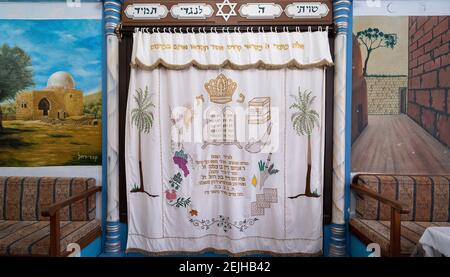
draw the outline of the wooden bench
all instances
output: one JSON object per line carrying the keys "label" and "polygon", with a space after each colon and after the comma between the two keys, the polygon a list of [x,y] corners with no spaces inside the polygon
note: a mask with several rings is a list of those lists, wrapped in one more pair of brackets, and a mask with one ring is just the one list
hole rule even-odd
{"label": "wooden bench", "polygon": [[366,244],[377,242],[380,246],[382,256],[410,256],[421,236],[427,227],[436,226],[450,226],[450,176],[400,175],[374,174],[358,174],[352,178],[351,190],[355,195],[356,201],[355,216],[350,219],[349,224],[350,231]]}
{"label": "wooden bench", "polygon": [[96,203],[95,194],[101,191],[101,187],[96,186],[95,179],[88,178],[25,177],[10,176],[12,177],[0,177],[0,256],[66,256],[70,254],[66,249],[69,243],[78,243],[82,249],[101,235],[101,224],[96,218]]}

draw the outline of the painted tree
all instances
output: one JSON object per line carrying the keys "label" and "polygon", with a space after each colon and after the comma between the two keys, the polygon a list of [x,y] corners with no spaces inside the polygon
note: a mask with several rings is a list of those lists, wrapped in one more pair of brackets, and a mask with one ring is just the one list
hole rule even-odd
{"label": "painted tree", "polygon": [[84,107],[83,112],[86,114],[90,114],[94,115],[96,119],[98,119],[102,117],[102,101],[103,100],[99,99],[95,101],[84,105]]}
{"label": "painted tree", "polygon": [[148,87],[146,87],[144,92],[141,88],[136,90],[136,94],[134,97],[137,107],[132,109],[131,114],[131,120],[132,124],[135,124],[139,131],[139,161],[140,181],[140,185],[138,188],[137,186],[132,189],[131,192],[141,192],[146,194],[151,197],[156,197],[159,195],[153,195],[145,191],[144,186],[141,157],[141,137],[142,133],[149,134],[153,124],[154,117],[152,109],[156,106],[152,102]]}
{"label": "painted tree", "polygon": [[310,180],[311,174],[311,135],[314,129],[319,123],[319,114],[312,107],[316,97],[312,96],[312,92],[306,90],[302,92],[299,87],[298,95],[296,96],[294,95],[295,102],[289,107],[297,112],[292,114],[291,119],[294,129],[299,136],[307,136],[308,147],[307,154],[308,168],[307,166],[306,187],[304,193],[289,197],[290,199],[294,199],[300,196],[313,197],[320,197],[316,192],[311,192],[311,184]]}
{"label": "painted tree", "polygon": [[393,49],[395,45],[396,45],[398,41],[396,33],[385,33],[381,31],[377,28],[369,28],[362,31],[357,32],[356,36],[361,43],[365,46],[367,54],[364,64],[363,71],[364,76],[367,76],[367,69],[369,58],[373,51],[380,48],[388,48]]}
{"label": "painted tree", "polygon": [[[0,48],[0,102],[7,100],[12,100],[15,98],[15,94],[19,91],[25,89],[30,86],[34,85],[31,58],[25,51],[18,47],[10,47],[6,44],[3,44]],[[2,117],[2,111],[0,106],[0,132],[3,132]]]}

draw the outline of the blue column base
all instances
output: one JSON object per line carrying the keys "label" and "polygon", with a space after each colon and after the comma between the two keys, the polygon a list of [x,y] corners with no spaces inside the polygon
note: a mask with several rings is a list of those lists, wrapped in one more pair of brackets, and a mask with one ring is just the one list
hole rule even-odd
{"label": "blue column base", "polygon": [[118,221],[116,222],[106,222],[105,240],[104,245],[104,254],[112,255],[116,255],[122,252],[121,243],[120,222]]}
{"label": "blue column base", "polygon": [[345,257],[346,255],[346,228],[345,224],[334,224],[330,226],[330,241],[329,252],[328,256],[333,257]]}

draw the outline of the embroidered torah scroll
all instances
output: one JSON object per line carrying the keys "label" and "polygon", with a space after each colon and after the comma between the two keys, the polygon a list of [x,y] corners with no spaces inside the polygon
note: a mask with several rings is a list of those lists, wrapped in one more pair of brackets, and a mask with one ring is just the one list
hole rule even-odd
{"label": "embroidered torah scroll", "polygon": [[126,163],[128,214],[128,251],[142,251],[147,253],[182,252],[198,252],[210,249],[235,254],[241,254],[252,251],[282,254],[320,254],[322,250],[322,189],[324,153],[325,66],[332,64],[328,43],[327,32],[235,34],[152,34],[135,32],[127,111],[126,134]]}

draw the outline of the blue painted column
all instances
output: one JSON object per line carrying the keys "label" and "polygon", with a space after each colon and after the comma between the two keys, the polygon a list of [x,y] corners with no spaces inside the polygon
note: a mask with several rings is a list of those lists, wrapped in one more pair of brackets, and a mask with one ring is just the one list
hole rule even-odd
{"label": "blue painted column", "polygon": [[119,106],[118,99],[119,62],[118,55],[118,39],[115,31],[120,22],[120,17],[122,4],[120,0],[108,0],[103,2],[103,16],[105,25],[106,57],[106,65],[105,75],[106,83],[107,123],[107,142],[106,179],[106,185],[104,203],[104,225],[104,253],[108,255],[121,255],[122,251],[120,232],[119,211],[119,186],[118,149],[119,126],[118,113]]}
{"label": "blue painted column", "polygon": [[350,179],[350,153],[351,113],[351,71],[351,50],[348,54],[348,38],[352,36],[349,33],[351,21],[351,12],[352,0],[333,0],[334,20],[337,30],[337,34],[335,40],[335,76],[333,136],[333,183],[332,224],[329,229],[330,235],[329,256],[346,256],[348,247],[347,231],[348,213],[348,191]]}

